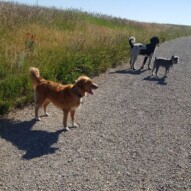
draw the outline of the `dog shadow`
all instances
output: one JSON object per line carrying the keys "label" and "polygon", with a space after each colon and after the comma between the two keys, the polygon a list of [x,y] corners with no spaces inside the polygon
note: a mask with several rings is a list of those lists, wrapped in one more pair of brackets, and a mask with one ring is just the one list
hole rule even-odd
{"label": "dog shadow", "polygon": [[23,150],[27,152],[22,156],[22,159],[27,160],[43,156],[43,155],[47,155],[55,153],[58,148],[51,146],[56,143],[57,143],[59,135],[65,130],[59,130],[55,132],[50,132],[39,130],[32,130],[32,128],[36,122],[35,118],[34,120],[19,122],[21,121],[14,121],[7,119],[1,119],[0,124],[0,137],[10,142],[20,150]]}
{"label": "dog shadow", "polygon": [[157,84],[162,85],[167,85],[166,78],[167,77],[157,78],[153,76],[150,76],[146,77],[142,80],[151,81],[157,82]]}
{"label": "dog shadow", "polygon": [[141,75],[139,74],[146,72],[144,71],[148,71],[146,69],[142,70],[139,69],[135,70],[129,69],[125,69],[123,70],[119,70],[112,72],[108,73],[111,74],[117,73],[120,74],[126,74],[137,75]]}

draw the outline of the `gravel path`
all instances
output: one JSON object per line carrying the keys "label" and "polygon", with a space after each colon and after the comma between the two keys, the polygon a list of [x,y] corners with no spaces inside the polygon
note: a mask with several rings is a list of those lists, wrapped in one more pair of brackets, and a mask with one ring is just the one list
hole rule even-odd
{"label": "gravel path", "polygon": [[[34,105],[21,110],[13,112],[0,121],[0,190],[5,190],[12,191],[17,190],[36,191],[38,190],[49,191],[191,191],[191,79],[191,37],[185,37],[162,44],[156,51],[156,56],[171,57],[174,53],[180,57],[180,63],[171,69],[168,78],[162,79],[150,78],[150,71],[146,70],[133,72],[127,69],[130,66],[127,64],[114,69],[110,69],[107,73],[99,76],[94,79],[99,87],[94,96],[87,96],[84,100],[83,104],[77,113],[77,122],[80,128],[74,128],[67,132],[62,132],[62,112],[53,106],[49,107],[50,117],[43,117],[41,122],[35,122],[34,117]],[[160,70],[161,77],[165,70]],[[142,59],[137,62],[141,63]]]}

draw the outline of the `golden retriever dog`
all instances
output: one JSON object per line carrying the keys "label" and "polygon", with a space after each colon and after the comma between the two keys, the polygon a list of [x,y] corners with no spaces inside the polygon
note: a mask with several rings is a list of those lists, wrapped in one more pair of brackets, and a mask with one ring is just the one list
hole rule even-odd
{"label": "golden retriever dog", "polygon": [[74,84],[62,85],[62,84],[46,80],[41,77],[40,78],[40,73],[38,69],[34,67],[30,67],[29,72],[29,76],[31,80],[34,89],[35,109],[35,116],[37,121],[41,120],[39,116],[38,115],[39,108],[42,107],[44,108],[45,115],[48,116],[47,109],[48,104],[52,102],[54,105],[63,110],[64,115],[63,120],[64,129],[69,130],[67,123],[68,114],[70,113],[73,127],[78,127],[74,122],[74,118],[76,110],[80,105],[81,101],[81,98],[85,96],[86,92],[90,94],[93,94],[93,90],[98,88],[98,86],[94,83],[92,81],[89,77],[85,76],[80,76],[76,81]]}

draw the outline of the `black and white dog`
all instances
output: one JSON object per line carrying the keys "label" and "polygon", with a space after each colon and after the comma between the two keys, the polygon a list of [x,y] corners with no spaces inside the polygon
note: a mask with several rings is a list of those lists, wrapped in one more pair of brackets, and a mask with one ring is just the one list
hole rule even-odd
{"label": "black and white dog", "polygon": [[159,43],[159,38],[157,37],[153,37],[150,39],[150,43],[145,45],[144,45],[141,43],[135,43],[135,36],[134,38],[133,36],[129,38],[129,43],[131,47],[131,56],[130,65],[131,69],[135,70],[135,63],[138,57],[138,55],[142,55],[145,56],[143,63],[140,69],[143,69],[146,62],[149,57],[148,69],[150,69],[151,71],[150,65],[152,58],[153,55],[156,47]]}

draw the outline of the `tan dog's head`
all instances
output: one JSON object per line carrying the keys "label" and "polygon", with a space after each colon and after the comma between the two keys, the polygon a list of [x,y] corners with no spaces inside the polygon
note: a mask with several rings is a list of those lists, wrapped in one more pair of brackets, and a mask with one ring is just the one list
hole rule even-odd
{"label": "tan dog's head", "polygon": [[93,83],[91,79],[89,77],[85,76],[80,76],[76,81],[75,85],[78,89],[80,92],[85,94],[86,92],[90,94],[93,94],[93,90],[97,89],[99,87],[94,83]]}

